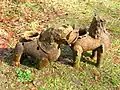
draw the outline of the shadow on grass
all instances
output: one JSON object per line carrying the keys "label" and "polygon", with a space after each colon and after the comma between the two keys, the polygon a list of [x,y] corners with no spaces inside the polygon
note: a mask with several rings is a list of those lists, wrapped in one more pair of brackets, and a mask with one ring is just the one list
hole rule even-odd
{"label": "shadow on grass", "polygon": [[[5,63],[6,63],[11,66],[12,66],[12,61],[14,52],[14,48],[0,48],[0,60]],[[24,65],[29,67],[36,68],[36,65],[35,58],[28,56],[22,55],[20,62],[21,65]]]}
{"label": "shadow on grass", "polygon": [[[11,66],[13,66],[11,64],[13,56],[14,49],[12,48],[0,48],[0,57],[1,61],[2,61],[6,63]],[[37,69],[36,65],[37,63],[36,64],[36,59],[35,58],[30,56],[22,55],[20,62],[20,64],[25,66]],[[72,55],[64,55],[66,54],[61,55],[57,61],[55,62],[60,62],[61,64],[70,65],[68,66],[73,66],[73,62],[72,53],[69,53]],[[82,62],[87,63],[93,65],[97,64],[92,61],[89,61],[91,60],[85,57],[90,57],[91,56],[90,53],[85,52],[84,54],[83,52],[83,57],[81,59]]]}
{"label": "shadow on grass", "polygon": [[[10,66],[12,66],[12,61],[14,52],[14,48],[0,48],[0,62],[3,62]],[[37,69],[36,64],[37,66],[37,62],[36,58],[29,56],[23,54],[20,61],[20,64],[28,67]],[[55,61],[57,62],[60,60]],[[68,64],[67,60],[66,63]],[[69,64],[71,64],[70,61]],[[60,56],[60,58],[61,58],[61,57]]]}
{"label": "shadow on grass", "polygon": [[9,65],[11,65],[12,55],[13,49],[11,48],[0,48],[0,53],[1,61],[7,63]]}
{"label": "shadow on grass", "polygon": [[[97,64],[94,62],[89,60],[91,60],[91,54],[87,52],[84,52],[82,57],[81,60],[82,62],[90,64],[95,66]],[[83,58],[83,56],[84,56],[84,57]],[[86,57],[87,57],[87,58],[86,59]],[[88,59],[88,57],[89,57],[89,58]]]}
{"label": "shadow on grass", "polygon": [[37,65],[35,58],[30,56],[22,55],[21,60],[21,62],[20,63],[25,66],[31,67],[32,68],[36,68],[37,70],[36,63]]}
{"label": "shadow on grass", "polygon": [[[62,45],[61,51],[62,49],[61,57],[57,60],[63,64],[73,66],[73,53],[71,49],[68,45],[64,45],[63,47]],[[89,58],[91,58],[91,53],[85,52],[82,54],[81,62],[82,62],[96,66],[95,65],[97,64],[94,62],[90,60],[93,60]]]}
{"label": "shadow on grass", "polygon": [[[63,51],[61,56],[58,60],[58,62],[59,62],[66,65],[73,66],[73,55],[72,50],[68,47],[64,46],[66,47],[62,47],[65,48],[61,51]],[[84,52],[82,55],[81,62],[82,62],[96,66],[95,65],[97,64],[93,61],[91,61],[90,57],[91,59],[91,54],[87,52]],[[67,53],[63,53],[66,51],[67,51]],[[68,49],[69,49],[69,50],[68,51]],[[71,54],[71,55],[70,56],[70,54]]]}
{"label": "shadow on grass", "polygon": [[90,61],[91,59],[91,54],[86,52],[84,52],[83,55],[85,57],[90,57],[88,58],[83,58],[82,56],[81,61],[92,65],[96,65],[96,63],[92,61]]}

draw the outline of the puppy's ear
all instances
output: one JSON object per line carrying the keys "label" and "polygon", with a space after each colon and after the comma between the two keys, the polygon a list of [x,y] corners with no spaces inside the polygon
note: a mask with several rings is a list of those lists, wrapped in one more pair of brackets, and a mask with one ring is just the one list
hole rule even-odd
{"label": "puppy's ear", "polygon": [[62,27],[67,28],[69,26],[67,25],[62,25]]}
{"label": "puppy's ear", "polygon": [[66,36],[67,41],[68,39],[69,41],[70,35],[72,31]]}
{"label": "puppy's ear", "polygon": [[74,30],[76,26],[75,25],[74,23],[72,26],[72,27]]}
{"label": "puppy's ear", "polygon": [[39,41],[41,39],[42,35],[44,32],[45,31],[41,31],[41,33],[39,35]]}

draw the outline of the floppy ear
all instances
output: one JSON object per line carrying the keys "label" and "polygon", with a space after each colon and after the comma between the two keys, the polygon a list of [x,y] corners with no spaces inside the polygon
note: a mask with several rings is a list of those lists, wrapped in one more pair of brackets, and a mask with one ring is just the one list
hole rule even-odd
{"label": "floppy ear", "polygon": [[72,31],[66,36],[67,41],[68,39],[69,41],[70,35]]}
{"label": "floppy ear", "polygon": [[41,31],[41,33],[39,35],[39,40],[40,40],[44,32],[45,31]]}
{"label": "floppy ear", "polygon": [[79,33],[73,30],[73,31],[70,32],[66,37],[67,43],[70,44],[77,40],[78,36],[79,38]]}
{"label": "floppy ear", "polygon": [[62,25],[62,27],[67,28],[69,26],[67,25]]}

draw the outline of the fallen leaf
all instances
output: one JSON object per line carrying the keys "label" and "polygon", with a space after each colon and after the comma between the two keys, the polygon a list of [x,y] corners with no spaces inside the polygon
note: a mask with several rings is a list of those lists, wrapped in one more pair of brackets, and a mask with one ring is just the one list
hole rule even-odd
{"label": "fallen leaf", "polygon": [[56,12],[55,13],[55,14],[60,15],[64,15],[66,13],[62,11],[58,11]]}
{"label": "fallen leaf", "polygon": [[6,42],[4,39],[0,38],[0,44],[2,44]]}
{"label": "fallen leaf", "polygon": [[14,36],[14,33],[13,32],[9,32],[8,34],[8,38],[10,38]]}
{"label": "fallen leaf", "polygon": [[4,36],[2,35],[6,36],[9,34],[5,31],[5,30],[0,28],[0,35],[1,35]]}
{"label": "fallen leaf", "polygon": [[95,72],[92,74],[94,75],[94,79],[97,81],[100,80],[100,74],[99,74]]}
{"label": "fallen leaf", "polygon": [[114,45],[113,47],[114,49],[118,49],[119,47],[119,45]]}
{"label": "fallen leaf", "polygon": [[114,56],[113,59],[112,59],[115,64],[119,64],[120,62],[120,58],[116,56]]}
{"label": "fallen leaf", "polygon": [[7,47],[7,46],[4,42],[1,46],[2,49],[6,49]]}
{"label": "fallen leaf", "polygon": [[7,31],[8,30],[8,26],[4,25],[2,29],[3,29]]}

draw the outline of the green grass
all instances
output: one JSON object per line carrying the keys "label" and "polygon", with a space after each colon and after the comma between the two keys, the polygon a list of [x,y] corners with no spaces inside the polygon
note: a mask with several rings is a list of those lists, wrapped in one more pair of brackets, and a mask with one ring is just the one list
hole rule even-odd
{"label": "green grass", "polygon": [[32,80],[31,79],[31,71],[27,69],[25,70],[20,70],[19,68],[15,68],[17,69],[15,70],[17,75],[18,81],[23,82]]}

